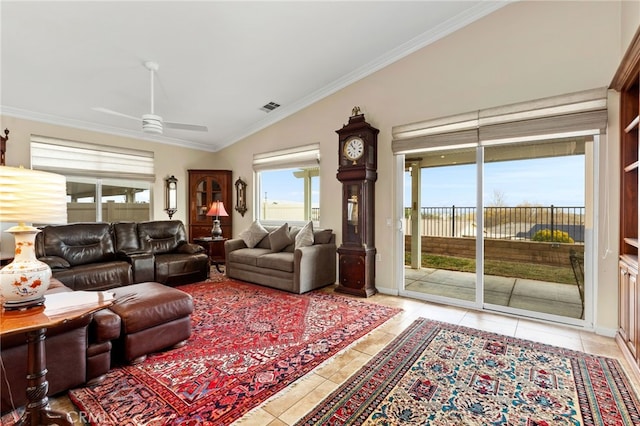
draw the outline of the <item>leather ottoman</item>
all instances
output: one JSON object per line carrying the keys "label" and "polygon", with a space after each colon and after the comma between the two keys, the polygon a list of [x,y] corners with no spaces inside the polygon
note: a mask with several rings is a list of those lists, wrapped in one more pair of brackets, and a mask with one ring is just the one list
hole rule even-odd
{"label": "leather ottoman", "polygon": [[122,325],[122,331],[120,337],[116,342],[115,355],[132,364],[144,361],[149,353],[155,352],[170,347],[178,347],[184,345],[191,334],[191,326],[190,315],[193,311],[193,304],[192,297],[183,291],[154,282],[147,282],[117,288],[109,290],[116,294],[114,303],[109,309],[121,317]]}

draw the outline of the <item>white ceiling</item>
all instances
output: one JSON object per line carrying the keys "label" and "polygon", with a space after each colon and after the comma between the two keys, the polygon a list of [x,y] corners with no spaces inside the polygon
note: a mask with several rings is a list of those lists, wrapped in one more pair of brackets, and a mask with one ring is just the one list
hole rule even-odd
{"label": "white ceiling", "polygon": [[[0,112],[5,115],[214,151],[229,145],[291,114],[507,4],[494,1],[344,1],[311,2],[177,1],[41,2],[1,0],[0,4],[1,22],[1,61]],[[166,129],[163,136],[142,133],[140,122],[95,111],[94,107],[106,108],[137,117],[150,112],[150,75],[143,63],[150,60],[159,64],[155,87],[155,113],[169,121],[208,126],[207,132]],[[282,106],[269,114],[259,109],[270,101]]]}

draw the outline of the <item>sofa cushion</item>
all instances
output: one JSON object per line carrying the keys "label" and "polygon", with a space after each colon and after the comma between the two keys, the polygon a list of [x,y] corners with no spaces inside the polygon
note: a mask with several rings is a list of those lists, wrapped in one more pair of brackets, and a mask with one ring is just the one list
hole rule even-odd
{"label": "sofa cushion", "polygon": [[137,223],[133,222],[122,222],[113,224],[114,237],[116,250],[118,252],[130,253],[140,251],[139,242],[137,232]]}
{"label": "sofa cushion", "polygon": [[287,223],[285,223],[276,230],[269,234],[269,240],[271,251],[276,252],[280,252],[292,242],[289,232],[289,227]]}
{"label": "sofa cushion", "polygon": [[64,259],[72,266],[80,265],[99,262],[107,262],[115,259],[115,252],[111,232],[111,225],[107,223],[78,223],[74,224],[54,226],[46,226],[42,232],[44,256],[56,256]]}
{"label": "sofa cushion", "polygon": [[314,231],[314,244],[326,244],[330,243],[333,236],[333,230],[331,229],[319,229]]}
{"label": "sofa cushion", "polygon": [[260,256],[256,258],[256,266],[269,269],[273,269],[282,271],[287,272],[293,272],[294,268],[294,257],[293,253],[285,252],[281,252],[277,253],[271,253]]}
{"label": "sofa cushion", "polygon": [[246,248],[236,250],[232,251],[228,256],[227,261],[235,262],[255,266],[257,266],[257,259],[261,256],[271,253],[270,249],[266,249],[254,248],[252,249]]}
{"label": "sofa cushion", "polygon": [[256,246],[263,238],[269,234],[269,233],[262,225],[257,219],[248,228],[240,233],[239,236],[245,243],[248,248],[252,248]]}
{"label": "sofa cushion", "polygon": [[314,242],[313,225],[311,221],[308,221],[303,227],[297,234],[295,238],[295,249],[299,248],[313,245]]}
{"label": "sofa cushion", "polygon": [[170,220],[166,221],[151,221],[138,223],[137,230],[140,248],[141,250],[157,254],[167,253],[175,251],[179,246],[187,241],[185,228],[183,223],[178,220]]}
{"label": "sofa cushion", "polygon": [[66,269],[72,266],[64,259],[60,257],[56,256],[44,256],[37,259],[45,263],[52,269]]}
{"label": "sofa cushion", "polygon": [[104,290],[125,285],[130,285],[133,281],[132,265],[125,261],[113,261],[111,262],[102,262],[83,265],[79,265],[69,269],[53,270],[53,276],[62,282],[68,287],[74,290]]}

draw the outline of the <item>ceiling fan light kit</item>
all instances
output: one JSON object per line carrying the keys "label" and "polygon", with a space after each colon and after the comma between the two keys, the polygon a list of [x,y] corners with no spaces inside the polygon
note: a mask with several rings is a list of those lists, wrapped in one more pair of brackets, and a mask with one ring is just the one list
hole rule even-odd
{"label": "ceiling fan light kit", "polygon": [[[205,126],[189,124],[168,122],[164,123],[162,117],[154,113],[154,73],[158,71],[159,67],[158,63],[151,61],[147,61],[142,65],[150,71],[150,113],[142,115],[142,129],[144,133],[158,134],[162,135],[164,127],[181,130],[198,131],[208,132],[208,128]],[[94,110],[100,112],[127,118],[139,121],[140,118],[125,114],[105,108],[99,107],[95,107]]]}
{"label": "ceiling fan light kit", "polygon": [[142,117],[142,127],[144,132],[148,133],[163,134],[163,126],[162,119],[160,116],[152,114],[144,114]]}

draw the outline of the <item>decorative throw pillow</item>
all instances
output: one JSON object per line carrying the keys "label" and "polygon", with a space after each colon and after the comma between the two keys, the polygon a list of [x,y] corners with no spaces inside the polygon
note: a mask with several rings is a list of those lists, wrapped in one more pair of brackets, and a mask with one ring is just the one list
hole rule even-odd
{"label": "decorative throw pillow", "polygon": [[261,224],[257,219],[250,226],[250,227],[240,233],[239,236],[245,243],[248,248],[254,248],[263,238],[269,234],[268,232]]}
{"label": "decorative throw pillow", "polygon": [[295,247],[296,249],[301,247],[310,246],[314,244],[313,226],[311,221],[304,225],[304,226],[298,233],[295,238]]}
{"label": "decorative throw pillow", "polygon": [[289,227],[287,223],[286,223],[274,231],[269,234],[269,240],[272,252],[279,252],[292,243],[291,238],[289,234]]}

